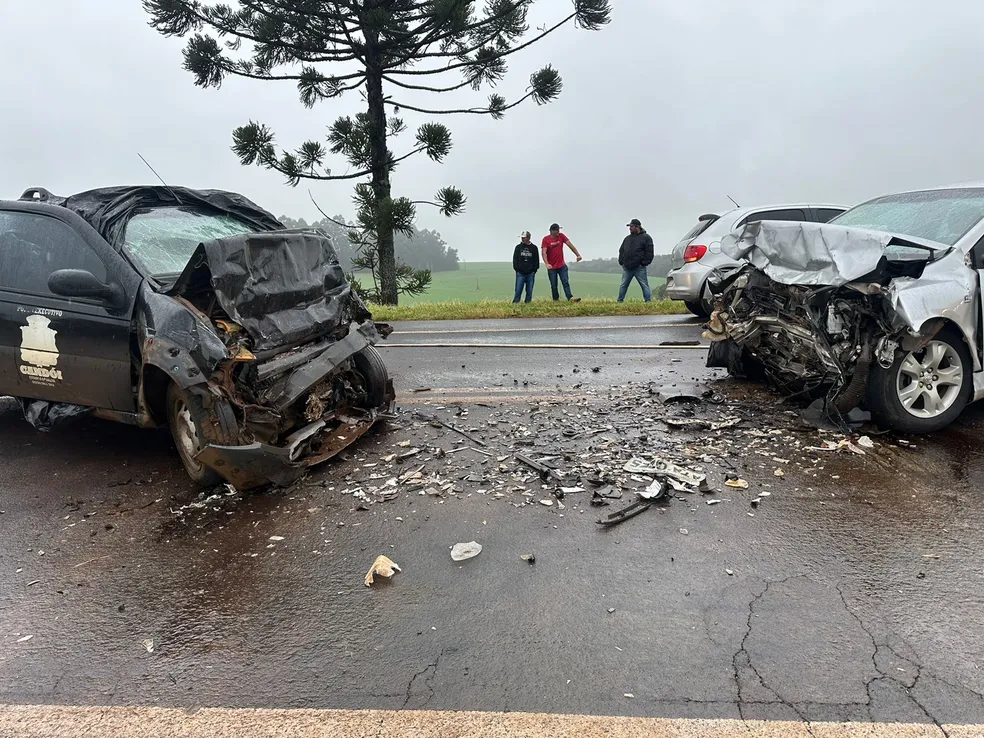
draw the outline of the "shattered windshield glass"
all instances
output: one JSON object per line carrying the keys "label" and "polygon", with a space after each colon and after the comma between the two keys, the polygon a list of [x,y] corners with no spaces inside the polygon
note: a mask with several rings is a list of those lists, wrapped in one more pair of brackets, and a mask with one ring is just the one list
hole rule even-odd
{"label": "shattered windshield glass", "polygon": [[138,212],[130,219],[126,229],[124,245],[128,252],[139,260],[151,274],[156,276],[181,273],[198,245],[206,241],[255,231],[256,228],[232,216],[202,209],[181,207],[163,207]]}
{"label": "shattered windshield glass", "polygon": [[952,247],[976,224],[984,217],[984,189],[952,189],[898,194],[884,197],[859,205],[831,221],[837,225],[869,229],[933,241]]}

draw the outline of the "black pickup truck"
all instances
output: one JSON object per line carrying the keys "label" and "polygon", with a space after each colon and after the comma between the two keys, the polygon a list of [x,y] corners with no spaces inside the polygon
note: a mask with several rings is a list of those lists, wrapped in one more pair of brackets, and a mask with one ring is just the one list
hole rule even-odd
{"label": "black pickup truck", "polygon": [[192,479],[204,485],[226,480],[241,488],[296,481],[306,468],[330,458],[364,434],[392,406],[394,391],[375,343],[391,329],[377,323],[346,280],[329,237],[316,230],[288,230],[270,214],[237,193],[176,187],[139,186],[100,189],[60,198],[41,188],[28,189],[18,201],[0,201],[0,394],[19,398],[29,422],[44,431],[61,419],[85,413],[142,427],[169,426],[182,462]]}

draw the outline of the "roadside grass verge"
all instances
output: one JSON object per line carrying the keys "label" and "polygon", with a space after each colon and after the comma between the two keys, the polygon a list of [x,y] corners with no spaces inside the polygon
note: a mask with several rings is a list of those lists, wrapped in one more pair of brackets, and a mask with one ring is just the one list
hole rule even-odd
{"label": "roadside grass verge", "polygon": [[662,315],[686,314],[687,310],[683,303],[667,300],[654,301],[647,303],[640,300],[630,300],[620,303],[613,299],[584,298],[580,303],[570,303],[565,301],[535,300],[529,304],[523,303],[515,304],[510,301],[491,301],[471,302],[451,301],[393,306],[369,305],[375,320],[381,321],[489,319],[560,317],[613,316]]}

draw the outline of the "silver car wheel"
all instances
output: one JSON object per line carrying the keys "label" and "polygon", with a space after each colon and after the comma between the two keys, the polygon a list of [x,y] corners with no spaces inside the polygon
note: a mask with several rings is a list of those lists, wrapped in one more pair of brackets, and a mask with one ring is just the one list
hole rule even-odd
{"label": "silver car wheel", "polygon": [[909,353],[902,362],[899,369],[896,386],[899,400],[906,411],[913,416],[926,419],[937,417],[950,409],[959,398],[964,380],[963,366],[958,352],[948,343],[933,340],[921,351]]}

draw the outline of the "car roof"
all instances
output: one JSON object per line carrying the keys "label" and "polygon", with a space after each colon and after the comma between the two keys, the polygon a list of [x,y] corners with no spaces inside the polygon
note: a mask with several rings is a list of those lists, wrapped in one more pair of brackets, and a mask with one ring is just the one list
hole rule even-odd
{"label": "car roof", "polygon": [[818,208],[848,210],[848,207],[838,204],[807,202],[797,202],[793,203],[768,204],[756,206],[742,207],[732,209],[721,214],[720,217],[733,215],[739,217],[749,213],[764,210],[774,210],[804,208]]}

